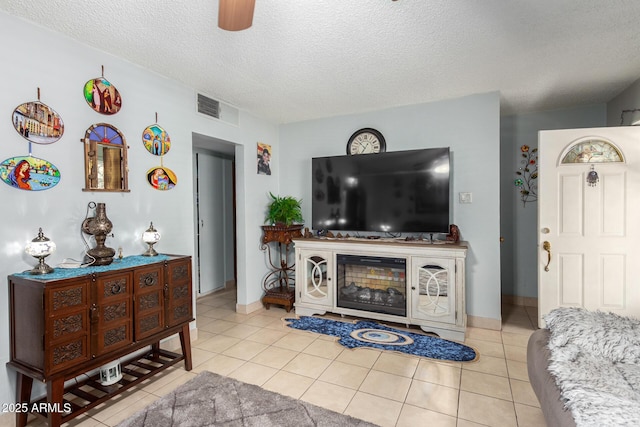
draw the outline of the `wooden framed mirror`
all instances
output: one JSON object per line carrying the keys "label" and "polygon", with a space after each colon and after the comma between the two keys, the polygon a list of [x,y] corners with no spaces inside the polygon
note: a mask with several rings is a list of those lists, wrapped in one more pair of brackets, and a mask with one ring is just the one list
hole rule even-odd
{"label": "wooden framed mirror", "polygon": [[103,123],[97,123],[88,128],[82,141],[84,145],[85,171],[85,187],[82,191],[129,192],[128,185],[127,145],[124,137],[117,128],[109,124]]}

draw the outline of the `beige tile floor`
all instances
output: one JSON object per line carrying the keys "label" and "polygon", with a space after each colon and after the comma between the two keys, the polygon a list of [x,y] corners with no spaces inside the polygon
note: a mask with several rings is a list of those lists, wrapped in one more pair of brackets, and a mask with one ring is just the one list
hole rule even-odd
{"label": "beige tile floor", "polygon": [[[206,370],[230,377],[386,427],[423,426],[463,427],[486,426],[525,427],[546,426],[539,405],[529,383],[526,368],[526,346],[529,335],[534,331],[535,307],[503,306],[503,331],[468,328],[466,343],[479,351],[479,361],[464,363],[442,362],[396,353],[367,349],[345,349],[328,336],[286,328],[281,320],[287,313],[278,306],[245,315],[235,313],[235,290],[215,293],[199,299],[197,303],[198,340],[193,343],[193,370],[188,372],[182,367],[174,367],[73,420],[67,425],[92,426],[112,426]],[[28,426],[45,425],[41,419],[33,419]]]}

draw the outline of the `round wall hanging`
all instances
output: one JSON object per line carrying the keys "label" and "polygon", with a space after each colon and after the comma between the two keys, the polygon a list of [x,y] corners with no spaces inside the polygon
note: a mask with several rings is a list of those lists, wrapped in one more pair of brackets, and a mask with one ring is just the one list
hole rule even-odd
{"label": "round wall hanging", "polygon": [[157,166],[152,168],[147,171],[147,178],[150,185],[154,188],[158,190],[169,190],[173,188],[177,183],[177,177],[173,171],[166,167],[162,166]]}
{"label": "round wall hanging", "polygon": [[13,125],[16,131],[23,137],[31,142],[39,144],[50,144],[55,142],[61,138],[64,131],[64,127],[62,119],[55,111],[45,104],[37,101],[23,103],[14,109],[13,116]]}
{"label": "round wall hanging", "polygon": [[142,140],[146,149],[152,154],[160,156],[164,155],[170,150],[171,144],[169,135],[162,127],[157,124],[153,124],[144,129],[142,136]]}
{"label": "round wall hanging", "polygon": [[0,163],[0,179],[7,184],[16,188],[29,191],[37,191],[49,189],[57,185],[61,178],[59,169],[48,161],[30,156],[15,156],[7,159]]}
{"label": "round wall hanging", "polygon": [[122,104],[122,100],[119,92],[116,87],[103,77],[100,77],[88,80],[84,86],[84,97],[88,105],[96,112],[107,115],[112,115],[117,113],[120,109]]}

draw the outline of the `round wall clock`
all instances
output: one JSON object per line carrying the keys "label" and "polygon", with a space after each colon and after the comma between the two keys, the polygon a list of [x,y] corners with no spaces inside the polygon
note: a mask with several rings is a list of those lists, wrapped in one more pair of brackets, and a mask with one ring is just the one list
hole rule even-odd
{"label": "round wall clock", "polygon": [[347,154],[352,155],[361,154],[380,153],[386,151],[386,143],[382,134],[377,130],[370,128],[364,128],[355,132],[349,139],[346,148]]}

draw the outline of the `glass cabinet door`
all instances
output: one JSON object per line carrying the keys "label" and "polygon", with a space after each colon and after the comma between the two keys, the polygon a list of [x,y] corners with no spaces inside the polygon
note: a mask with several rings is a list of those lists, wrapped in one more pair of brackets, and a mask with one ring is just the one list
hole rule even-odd
{"label": "glass cabinet door", "polygon": [[331,282],[333,274],[332,270],[332,254],[329,252],[307,251],[303,250],[297,264],[297,268],[302,268],[302,283],[298,284],[300,291],[299,297],[301,301],[311,303],[326,305],[332,304],[332,295]]}
{"label": "glass cabinet door", "polygon": [[455,323],[455,294],[456,290],[455,275],[455,259],[433,259],[413,258],[412,304],[412,317],[421,319],[432,320],[449,323]]}

